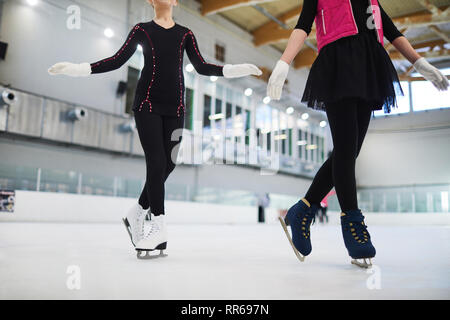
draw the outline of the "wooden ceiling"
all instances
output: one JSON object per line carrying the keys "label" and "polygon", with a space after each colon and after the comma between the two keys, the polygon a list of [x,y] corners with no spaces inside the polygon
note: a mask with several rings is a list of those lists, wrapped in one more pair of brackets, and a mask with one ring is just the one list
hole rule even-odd
{"label": "wooden ceiling", "polygon": [[[201,5],[202,15],[210,15],[217,14],[222,16],[253,35],[253,39],[255,46],[269,45],[283,52],[290,34],[298,19],[304,0],[197,0]],[[416,48],[422,49],[421,55],[437,58],[448,58],[450,54],[448,45],[450,36],[450,0],[380,0],[381,5],[394,21],[399,30],[403,32]],[[315,32],[314,28],[308,40],[311,47],[305,46],[294,62],[295,68],[310,67],[317,55],[315,48]],[[403,59],[388,42],[385,48],[390,52],[392,59]],[[268,13],[286,25],[287,29],[269,18],[253,5],[263,9]]]}

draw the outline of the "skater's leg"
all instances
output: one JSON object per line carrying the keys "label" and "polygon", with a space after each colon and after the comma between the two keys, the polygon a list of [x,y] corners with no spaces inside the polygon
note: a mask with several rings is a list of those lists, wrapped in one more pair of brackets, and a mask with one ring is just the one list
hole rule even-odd
{"label": "skater's leg", "polygon": [[328,105],[326,110],[329,122],[334,145],[332,160],[332,172],[333,180],[337,195],[342,211],[358,209],[356,189],[356,183],[355,170],[356,158],[358,150],[358,114],[357,110],[358,106],[355,101],[346,100],[341,103]]}
{"label": "skater's leg", "polygon": [[[330,191],[334,187],[332,166],[334,151],[334,149],[329,158],[326,160],[317,173],[305,197],[311,204],[318,204]],[[364,141],[370,123],[372,110],[364,105],[359,104],[357,109],[358,137],[358,144],[357,153],[356,157],[358,157]]]}
{"label": "skater's leg", "polygon": [[361,149],[367,133],[370,123],[372,115],[372,110],[367,104],[363,102],[359,102],[358,105],[357,111],[358,133],[358,142],[357,157],[359,156]]}
{"label": "skater's leg", "polygon": [[166,170],[165,181],[175,168],[177,158],[181,144],[182,136],[181,136],[184,125],[184,117],[182,116],[180,117],[165,117],[163,123],[164,145],[166,156],[167,163]]}
{"label": "skater's leg", "polygon": [[147,174],[146,175],[146,183],[140,198],[139,202],[144,209],[150,208],[152,213],[159,214],[164,214],[164,184],[166,168],[166,157],[163,138],[163,118],[159,115],[148,112],[140,112],[135,115],[136,120],[136,124],[143,149],[145,154]]}
{"label": "skater's leg", "polygon": [[[162,133],[161,140],[163,144],[163,150],[158,143],[158,148],[161,154],[164,153],[165,156],[161,155],[161,160],[165,159],[165,169],[161,168],[161,172],[164,172],[161,186],[161,179],[158,178],[158,187],[152,186],[154,188],[158,191],[156,196],[159,197],[155,206],[152,206],[151,212],[156,216],[164,214],[164,205],[160,203],[164,201],[165,193],[165,189],[164,184],[170,174],[175,169],[176,163],[175,165],[181,142],[181,138],[176,131],[182,129],[184,124],[184,117],[166,117],[162,116],[161,119],[160,127],[158,127],[158,132]],[[150,203],[149,196],[150,192],[147,179],[147,181],[141,194],[140,201],[141,205],[145,208],[150,208]]]}
{"label": "skater's leg", "polygon": [[149,199],[148,200],[147,182],[145,182],[144,186],[139,199],[139,204],[146,210],[148,210],[150,206]]}

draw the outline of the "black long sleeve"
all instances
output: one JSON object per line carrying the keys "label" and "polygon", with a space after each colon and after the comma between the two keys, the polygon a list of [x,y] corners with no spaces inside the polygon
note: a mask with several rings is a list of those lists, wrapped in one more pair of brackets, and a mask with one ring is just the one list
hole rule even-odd
{"label": "black long sleeve", "polygon": [[296,26],[295,25],[295,29],[301,29],[303,30],[309,35],[311,31],[314,20],[316,15],[318,3],[318,0],[304,0],[302,11]]}
{"label": "black long sleeve", "polygon": [[200,53],[197,41],[192,31],[188,31],[188,38],[186,41],[186,51],[189,58],[195,69],[199,74],[209,76],[223,76],[223,66],[214,65],[206,62]]}
{"label": "black long sleeve", "polygon": [[390,17],[387,14],[379,3],[380,7],[382,20],[384,33],[385,37],[392,43],[394,40],[403,35],[397,28]]}
{"label": "black long sleeve", "polygon": [[118,69],[126,63],[133,55],[137,49],[137,45],[141,42],[142,32],[140,25],[136,25],[131,31],[128,36],[126,41],[116,54],[110,57],[91,64],[92,74],[95,74],[109,72]]}
{"label": "black long sleeve", "polygon": [[[318,0],[304,0],[303,8],[295,29],[302,29],[309,35],[316,16]],[[367,20],[371,15],[368,11],[368,2],[365,1],[351,0],[352,7],[356,23],[360,32],[373,32],[373,30],[368,29]],[[398,37],[403,35],[396,27],[391,19],[382,8],[381,4],[379,4],[381,13],[384,33],[386,37],[390,42],[394,41]]]}

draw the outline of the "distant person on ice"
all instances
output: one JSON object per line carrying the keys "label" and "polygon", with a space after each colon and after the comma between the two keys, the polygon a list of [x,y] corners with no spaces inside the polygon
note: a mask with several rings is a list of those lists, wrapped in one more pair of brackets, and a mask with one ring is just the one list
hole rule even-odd
{"label": "distant person on ice", "polygon": [[264,223],[265,221],[265,210],[270,204],[270,197],[268,193],[261,193],[263,194],[258,194],[257,198],[258,208],[258,222],[260,223]]}

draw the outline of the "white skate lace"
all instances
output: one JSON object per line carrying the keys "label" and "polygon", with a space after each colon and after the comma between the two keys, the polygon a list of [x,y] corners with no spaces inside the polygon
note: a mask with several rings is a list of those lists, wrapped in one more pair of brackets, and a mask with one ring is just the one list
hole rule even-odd
{"label": "white skate lace", "polygon": [[153,221],[152,220],[150,225],[151,227],[147,235],[148,236],[149,236],[156,233],[160,231],[160,228],[157,222]]}
{"label": "white skate lace", "polygon": [[137,222],[135,226],[134,227],[134,233],[138,235],[140,238],[140,239],[144,238],[145,234],[145,230],[144,229],[145,225],[144,222],[146,214],[141,214],[143,215],[138,215]]}
{"label": "white skate lace", "polygon": [[142,223],[140,223],[141,227],[140,229],[140,233],[139,235],[141,239],[144,238],[145,234],[145,222],[144,224],[145,219],[145,215],[144,214],[144,219],[142,219]]}

